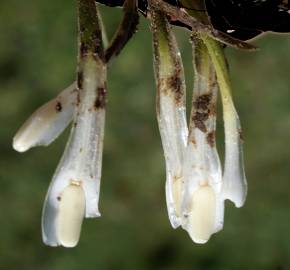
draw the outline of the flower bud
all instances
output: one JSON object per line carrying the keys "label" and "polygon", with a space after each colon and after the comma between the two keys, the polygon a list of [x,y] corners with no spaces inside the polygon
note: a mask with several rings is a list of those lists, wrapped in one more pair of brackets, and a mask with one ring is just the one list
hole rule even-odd
{"label": "flower bud", "polygon": [[47,146],[58,137],[71,121],[72,119],[76,104],[77,97],[76,84],[74,83],[68,87],[64,90],[55,98],[43,105],[38,109],[29,117],[18,131],[14,137],[13,142],[13,147],[16,151],[20,152],[24,152],[35,146],[41,146],[39,145]]}

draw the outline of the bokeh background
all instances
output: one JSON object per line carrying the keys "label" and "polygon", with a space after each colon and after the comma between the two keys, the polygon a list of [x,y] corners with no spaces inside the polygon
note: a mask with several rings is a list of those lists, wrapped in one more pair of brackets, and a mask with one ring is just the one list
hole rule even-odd
{"label": "bokeh background", "polygon": [[[76,10],[74,2],[67,0],[58,1],[10,0],[0,2],[0,156],[0,270],[19,270],[63,270],[92,269],[96,270],[191,269],[197,270],[258,269],[280,270],[290,269],[290,156],[290,36],[269,35],[255,42],[260,48],[259,52],[249,53],[227,49],[234,90],[234,96],[243,126],[245,142],[245,158],[249,190],[246,206],[237,210],[230,202],[226,203],[225,223],[224,230],[216,235],[205,245],[195,245],[184,230],[171,228],[167,216],[164,189],[165,172],[163,154],[155,114],[155,88],[152,69],[151,44],[148,22],[142,19],[138,32],[110,67],[108,84],[109,91],[100,204],[102,219],[85,220],[79,245],[73,249],[45,247],[41,240],[40,221],[42,204],[52,175],[62,153],[68,134],[68,130],[49,147],[33,149],[22,155],[12,150],[11,144],[14,133],[31,112],[72,82],[75,76],[77,47],[76,38]],[[177,34],[185,65],[190,102],[192,83],[191,53],[187,33],[178,30]],[[122,12],[118,9],[102,8],[108,33],[112,35],[118,24]],[[222,122],[219,118],[219,142],[221,153],[223,147]]]}

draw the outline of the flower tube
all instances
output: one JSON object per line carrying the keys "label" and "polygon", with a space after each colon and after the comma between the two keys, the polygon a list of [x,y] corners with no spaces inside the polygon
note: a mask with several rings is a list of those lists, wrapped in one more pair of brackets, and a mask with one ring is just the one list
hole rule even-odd
{"label": "flower tube", "polygon": [[54,175],[44,203],[42,221],[42,233],[44,242],[48,245],[53,246],[61,245],[67,247],[72,247],[76,245],[78,241],[82,223],[83,217],[100,217],[98,206],[100,182],[105,118],[106,92],[106,66],[103,61],[103,52],[98,18],[95,4],[93,0],[78,0],[79,12],[80,44],[77,93],[78,97],[77,108],[73,123],[71,134],[62,158]]}
{"label": "flower tube", "polygon": [[194,242],[201,244],[207,242],[212,234],[222,229],[223,225],[224,202],[221,195],[222,175],[220,162],[215,143],[216,116],[217,86],[215,70],[212,64],[206,48],[200,40],[194,40],[193,43],[194,66],[195,74],[192,108],[190,120],[188,142],[185,153],[183,170],[184,180],[184,186],[182,206],[182,213],[183,217],[182,226],[187,231]]}
{"label": "flower tube", "polygon": [[180,213],[181,201],[182,179],[183,178],[182,171],[183,156],[186,145],[188,132],[186,120],[185,93],[186,89],[182,62],[175,38],[170,26],[165,16],[153,9],[151,13],[151,25],[153,37],[154,68],[157,87],[157,118],[165,157],[166,167],[166,198],[169,217],[173,229],[181,225]]}
{"label": "flower tube", "polygon": [[74,111],[76,106],[77,96],[76,83],[74,83],[65,89],[55,98],[43,105],[34,112],[25,122],[17,132],[13,139],[13,147],[16,151],[20,152],[24,152],[35,146],[47,146],[57,138],[63,131],[72,120]]}
{"label": "flower tube", "polygon": [[242,133],[239,118],[234,105],[231,93],[230,84],[227,67],[223,51],[218,43],[208,37],[203,36],[203,39],[207,47],[216,70],[222,100],[225,135],[225,161],[224,170],[222,191],[224,199],[229,199],[234,203],[236,207],[242,207],[245,203],[247,192],[247,184],[244,167],[242,143]]}

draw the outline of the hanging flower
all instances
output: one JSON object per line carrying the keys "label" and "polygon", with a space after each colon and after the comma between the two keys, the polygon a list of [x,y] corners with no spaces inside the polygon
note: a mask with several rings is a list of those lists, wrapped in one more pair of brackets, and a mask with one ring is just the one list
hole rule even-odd
{"label": "hanging flower", "polygon": [[[240,122],[232,98],[228,71],[220,41],[238,48],[250,49],[254,47],[212,28],[206,15],[197,16],[200,20],[190,16],[184,9],[184,1],[141,0],[109,1],[104,0],[99,2],[112,6],[123,5],[123,18],[112,40],[104,50],[103,46],[104,28],[101,27],[101,20],[94,0],[78,0],[79,32],[79,52],[77,74],[77,81],[61,92],[58,96],[42,106],[26,121],[14,137],[13,146],[16,151],[23,152],[35,146],[51,144],[72,120],[72,128],[65,150],[54,175],[45,199],[42,217],[42,234],[44,243],[51,246],[75,247],[79,240],[83,218],[94,218],[100,216],[99,201],[107,92],[106,86],[108,62],[120,53],[122,49],[136,31],[139,19],[138,9],[150,20],[153,39],[153,58],[157,92],[156,105],[158,122],[165,159],[166,171],[166,181],[165,186],[167,207],[170,222],[173,228],[181,227],[187,231],[194,242],[202,244],[207,242],[211,235],[223,229],[224,213],[224,201],[229,198],[238,208],[244,204],[247,192],[247,186],[244,168]],[[192,30],[192,42],[195,79],[191,113],[188,128],[186,113],[186,88],[182,60],[171,24],[183,25]],[[219,88],[221,95],[225,133],[225,163],[223,173],[216,145],[216,107]],[[194,14],[195,8],[208,7],[209,1],[205,5],[200,1],[188,9]]]}
{"label": "hanging flower", "polygon": [[[165,16],[153,8],[151,12],[151,25],[153,37],[154,66],[157,89],[157,116],[165,158],[166,168],[166,197],[169,216],[172,227],[176,228],[181,225],[187,231],[194,242],[199,243],[206,243],[212,234],[222,229],[224,216],[224,199],[230,199],[240,208],[244,203],[246,195],[246,181],[244,172],[239,122],[229,90],[229,84],[223,84],[227,71],[226,67],[221,73],[215,59],[209,52],[207,40],[197,36],[193,40],[193,48],[195,76],[193,99],[188,133],[185,104],[185,87],[182,63],[175,38],[168,21]],[[225,166],[223,176],[215,141],[216,117],[216,105],[218,85],[217,78],[221,89],[224,114],[226,147]]]}
{"label": "hanging flower", "polygon": [[189,132],[188,141],[184,161],[184,179],[183,210],[183,226],[188,232],[195,243],[206,243],[210,236],[214,233],[222,229],[223,225],[224,201],[221,194],[222,180],[222,173],[221,166],[215,143],[216,116],[217,86],[215,70],[212,65],[211,60],[202,41],[198,40],[193,40],[193,50],[195,75],[192,108],[190,119]]}
{"label": "hanging flower", "polygon": [[151,16],[151,27],[153,36],[154,64],[154,68],[157,87],[157,97],[156,101],[157,116],[159,127],[166,163],[166,198],[169,217],[172,227],[176,228],[181,225],[181,193],[183,178],[183,174],[182,170],[184,153],[187,141],[188,131],[186,120],[185,95],[185,81],[183,71],[183,67],[180,55],[175,38],[165,17],[157,11],[152,11]]}

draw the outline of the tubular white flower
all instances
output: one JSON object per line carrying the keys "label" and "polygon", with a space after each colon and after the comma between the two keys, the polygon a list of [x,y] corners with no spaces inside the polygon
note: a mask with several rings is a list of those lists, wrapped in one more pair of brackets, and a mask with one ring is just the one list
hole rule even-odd
{"label": "tubular white flower", "polygon": [[171,28],[165,16],[156,11],[152,11],[151,16],[151,24],[153,36],[154,68],[157,86],[157,116],[165,158],[166,164],[166,198],[169,217],[173,229],[181,225],[180,213],[181,200],[182,180],[182,169],[183,157],[187,139],[188,130],[186,120],[185,95],[185,83],[182,62],[175,38],[171,30]]}
{"label": "tubular white flower", "polygon": [[223,225],[224,202],[221,195],[222,175],[220,162],[215,143],[216,113],[217,85],[215,72],[205,47],[199,40],[193,44],[194,57],[195,78],[193,99],[188,140],[188,144],[185,152],[183,173],[184,177],[184,188],[182,206],[183,222],[182,226],[189,234],[194,242],[199,243],[203,243],[207,242],[212,234],[222,229]]}
{"label": "tubular white flower", "polygon": [[56,171],[47,195],[43,211],[42,225],[43,239],[46,244],[54,246],[61,245],[61,236],[58,235],[59,230],[58,226],[62,213],[60,210],[61,200],[59,200],[64,190],[72,183],[80,183],[83,189],[85,196],[85,217],[100,217],[98,206],[102,157],[105,117],[104,101],[105,93],[106,67],[101,61],[97,62],[93,56],[88,56],[83,67],[83,85],[79,92],[80,103],[78,107],[71,134],[63,156]]}
{"label": "tubular white flower", "polygon": [[244,205],[247,193],[247,184],[244,167],[241,133],[241,128],[239,119],[232,98],[230,84],[227,67],[222,49],[218,43],[207,37],[203,37],[216,70],[220,91],[222,99],[225,134],[225,161],[222,192],[224,199],[229,199],[234,203],[236,207],[240,207]]}
{"label": "tubular white flower", "polygon": [[16,151],[20,152],[24,152],[35,146],[47,146],[58,137],[71,121],[72,119],[76,104],[77,94],[76,87],[76,83],[74,83],[68,87],[61,92],[58,96],[45,104],[36,110],[25,122],[21,127],[16,134],[13,139],[13,147]]}
{"label": "tubular white flower", "polygon": [[79,236],[83,217],[99,217],[100,215],[98,206],[101,172],[104,131],[105,120],[106,88],[107,67],[103,60],[102,38],[99,25],[98,14],[94,0],[78,0],[79,16],[80,41],[79,52],[78,78],[77,97],[77,107],[69,140],[61,160],[54,175],[44,203],[42,219],[42,229],[43,241],[48,245],[53,246],[62,245],[68,247],[76,246]]}

